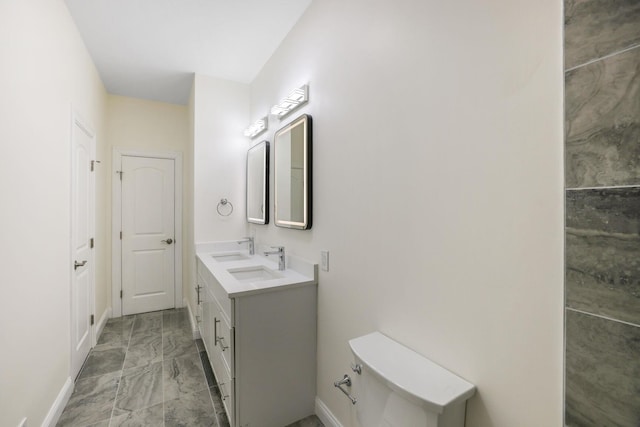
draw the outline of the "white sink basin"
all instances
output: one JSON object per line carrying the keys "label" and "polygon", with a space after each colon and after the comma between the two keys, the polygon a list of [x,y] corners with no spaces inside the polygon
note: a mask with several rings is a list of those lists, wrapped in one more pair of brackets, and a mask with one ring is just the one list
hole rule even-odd
{"label": "white sink basin", "polygon": [[243,282],[253,282],[270,280],[282,278],[283,276],[279,273],[264,266],[251,266],[242,268],[237,268],[226,270],[237,280]]}
{"label": "white sink basin", "polygon": [[237,252],[238,253],[226,253],[214,254],[210,255],[217,261],[220,262],[233,261],[244,260],[250,258],[245,254],[241,253]]}

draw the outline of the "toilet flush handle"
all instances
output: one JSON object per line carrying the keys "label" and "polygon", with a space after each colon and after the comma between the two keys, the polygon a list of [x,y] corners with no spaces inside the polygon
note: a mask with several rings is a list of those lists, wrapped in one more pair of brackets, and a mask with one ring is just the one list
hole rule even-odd
{"label": "toilet flush handle", "polygon": [[342,379],[334,382],[334,387],[338,388],[341,391],[349,398],[354,406],[357,402],[357,399],[355,397],[351,396],[349,392],[342,387],[344,385],[351,388],[352,382],[350,378],[346,373]]}

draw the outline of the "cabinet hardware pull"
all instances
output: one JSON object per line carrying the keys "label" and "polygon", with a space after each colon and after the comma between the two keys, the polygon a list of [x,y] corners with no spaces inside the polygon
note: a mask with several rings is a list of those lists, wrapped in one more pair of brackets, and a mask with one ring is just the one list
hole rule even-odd
{"label": "cabinet hardware pull", "polygon": [[217,325],[219,321],[215,316],[214,318],[214,346],[217,346],[218,341],[217,330]]}
{"label": "cabinet hardware pull", "polygon": [[225,346],[223,342],[224,337],[219,337],[217,334],[217,325],[220,321],[220,320],[214,317],[214,335],[215,341],[214,345],[216,345],[220,342],[221,350],[224,351],[229,348],[229,346]]}
{"label": "cabinet hardware pull", "polygon": [[229,346],[225,346],[223,342],[224,337],[219,337],[218,340],[220,344],[222,352],[229,348]]}
{"label": "cabinet hardware pull", "polygon": [[221,392],[221,397],[223,401],[230,396],[227,394],[225,395],[223,386],[227,383],[223,382],[220,382],[222,383],[219,383],[219,387]]}
{"label": "cabinet hardware pull", "polygon": [[201,286],[197,284],[195,288],[197,292],[197,304],[199,305],[201,303],[200,296],[200,292]]}

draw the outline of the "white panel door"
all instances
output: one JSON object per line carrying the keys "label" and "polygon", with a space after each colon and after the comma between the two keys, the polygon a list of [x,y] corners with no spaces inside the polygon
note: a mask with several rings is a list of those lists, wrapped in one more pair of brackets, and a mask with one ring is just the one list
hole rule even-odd
{"label": "white panel door", "polygon": [[95,143],[93,134],[85,129],[78,120],[74,118],[72,132],[71,236],[72,259],[71,292],[71,336],[72,340],[71,359],[71,374],[74,379],[79,372],[92,346],[92,328],[91,324],[94,272],[94,264],[91,241],[93,235],[94,195],[94,181],[91,162],[93,155]]}
{"label": "white panel door", "polygon": [[122,156],[122,311],[124,315],[165,309],[175,307],[174,222],[175,209],[174,190],[174,160],[170,159],[128,156]]}

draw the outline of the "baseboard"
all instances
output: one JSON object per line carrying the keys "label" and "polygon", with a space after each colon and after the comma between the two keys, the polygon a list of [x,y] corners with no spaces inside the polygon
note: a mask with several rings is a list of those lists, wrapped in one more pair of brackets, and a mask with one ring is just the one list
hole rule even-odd
{"label": "baseboard", "polygon": [[323,401],[321,401],[319,397],[316,397],[315,402],[315,409],[317,417],[321,420],[325,427],[343,427],[342,425],[332,413]]}
{"label": "baseboard", "polygon": [[99,320],[96,326],[95,341],[94,345],[96,344],[99,339],[102,332],[108,320],[111,316],[112,311],[111,307],[107,307],[109,308],[106,308]]}
{"label": "baseboard", "polygon": [[54,402],[46,416],[42,424],[42,427],[54,427],[57,423],[63,411],[69,400],[73,391],[74,385],[72,378],[68,377]]}
{"label": "baseboard", "polygon": [[188,311],[189,318],[191,325],[193,338],[194,340],[202,338],[201,337],[200,332],[192,310],[188,300],[185,298],[183,301],[184,306],[186,306]]}

